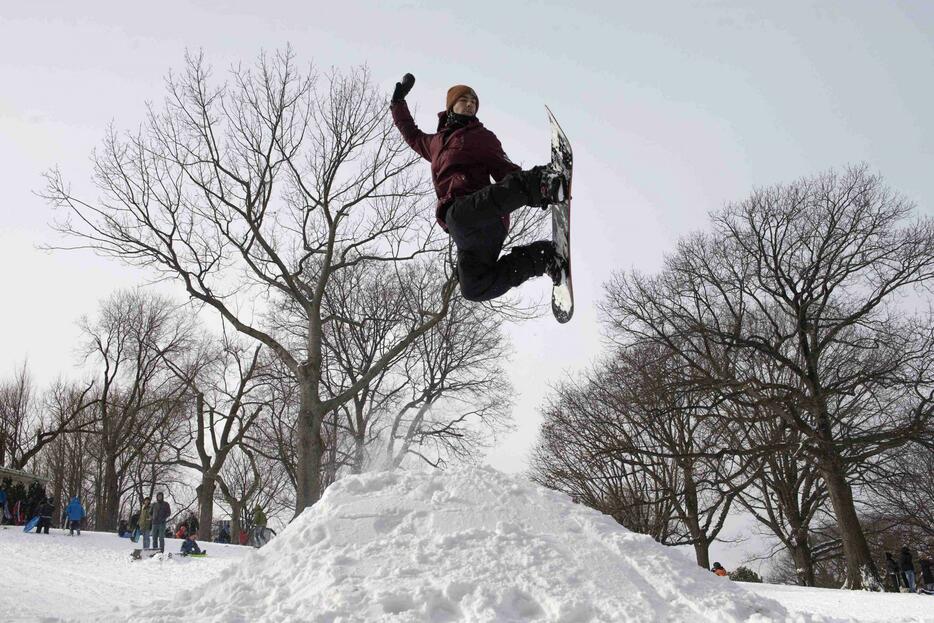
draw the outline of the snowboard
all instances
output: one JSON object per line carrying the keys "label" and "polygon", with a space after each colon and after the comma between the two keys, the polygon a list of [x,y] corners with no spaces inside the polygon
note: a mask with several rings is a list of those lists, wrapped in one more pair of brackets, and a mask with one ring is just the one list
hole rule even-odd
{"label": "snowboard", "polygon": [[571,271],[570,222],[571,198],[571,186],[573,167],[573,156],[570,142],[550,109],[546,105],[551,131],[551,166],[565,175],[567,182],[563,201],[551,205],[552,217],[552,238],[558,253],[564,261],[565,268],[558,284],[553,286],[552,297],[552,311],[558,323],[566,323],[572,318],[574,305]]}
{"label": "snowboard", "polygon": [[37,516],[28,521],[23,527],[23,531],[28,533],[39,523],[40,517]]}

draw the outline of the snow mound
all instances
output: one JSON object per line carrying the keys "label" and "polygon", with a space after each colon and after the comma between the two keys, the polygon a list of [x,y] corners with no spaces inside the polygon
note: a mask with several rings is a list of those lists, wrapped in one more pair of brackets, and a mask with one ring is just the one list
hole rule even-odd
{"label": "snow mound", "polygon": [[134,612],[133,620],[267,621],[362,622],[488,622],[533,621],[570,623],[628,621],[806,621],[789,615],[779,603],[750,593],[696,566],[646,536],[632,533],[598,512],[572,503],[567,497],[490,468],[469,468],[456,471],[428,474],[387,472],[348,477],[331,486],[319,503],[299,516],[276,540],[231,566],[223,580]]}

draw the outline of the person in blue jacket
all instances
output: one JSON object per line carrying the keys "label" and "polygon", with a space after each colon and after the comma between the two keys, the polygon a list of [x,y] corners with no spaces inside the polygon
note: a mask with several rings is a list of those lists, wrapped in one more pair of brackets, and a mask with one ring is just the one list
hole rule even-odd
{"label": "person in blue jacket", "polygon": [[185,556],[192,554],[203,554],[203,552],[197,543],[193,534],[188,533],[181,547],[181,553]]}
{"label": "person in blue jacket", "polygon": [[79,496],[74,496],[66,507],[66,514],[69,521],[69,536],[73,536],[76,529],[79,537],[81,533],[81,521],[85,515],[85,511],[80,502]]}
{"label": "person in blue jacket", "polygon": [[8,502],[7,494],[2,484],[0,484],[0,525],[3,525],[8,517],[9,517]]}

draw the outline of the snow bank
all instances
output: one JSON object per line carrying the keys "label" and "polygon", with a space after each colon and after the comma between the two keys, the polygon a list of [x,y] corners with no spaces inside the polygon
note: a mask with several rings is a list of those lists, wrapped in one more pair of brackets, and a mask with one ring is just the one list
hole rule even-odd
{"label": "snow bank", "polygon": [[625,530],[608,517],[570,502],[567,497],[489,468],[471,468],[442,474],[378,473],[345,478],[329,488],[322,500],[295,520],[275,541],[230,566],[223,580],[133,612],[132,620],[373,622],[383,621],[472,622],[550,621],[563,623],[629,621],[808,621],[804,615],[788,615],[782,606],[686,562],[682,557],[646,537]]}

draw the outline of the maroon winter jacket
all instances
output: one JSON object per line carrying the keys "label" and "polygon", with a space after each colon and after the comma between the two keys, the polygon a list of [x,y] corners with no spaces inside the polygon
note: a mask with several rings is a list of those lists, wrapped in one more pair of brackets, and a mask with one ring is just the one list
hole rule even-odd
{"label": "maroon winter jacket", "polygon": [[[406,102],[402,100],[392,104],[391,109],[394,122],[408,145],[431,164],[432,179],[438,199],[435,216],[442,228],[447,229],[443,219],[445,207],[455,198],[468,195],[491,184],[490,177],[498,183],[510,173],[521,169],[509,160],[495,134],[485,128],[481,122],[474,117],[465,126],[455,129],[445,128],[446,112],[439,113],[438,131],[434,134],[427,134],[418,129],[408,109]],[[503,219],[508,229],[509,221],[508,214]]]}

